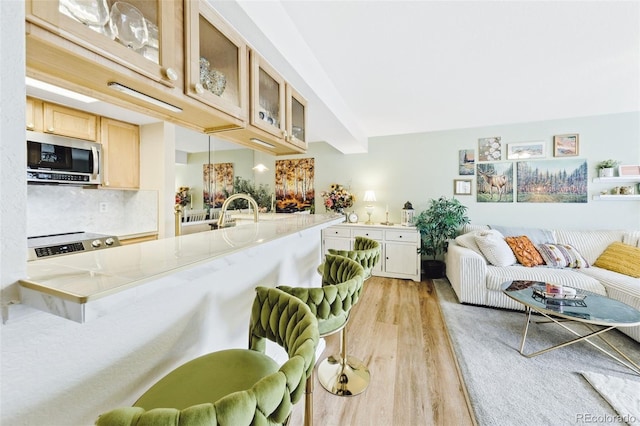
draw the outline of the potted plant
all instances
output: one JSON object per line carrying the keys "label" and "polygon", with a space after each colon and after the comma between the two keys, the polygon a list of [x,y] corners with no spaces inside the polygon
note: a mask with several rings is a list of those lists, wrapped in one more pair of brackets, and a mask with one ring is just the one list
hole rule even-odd
{"label": "potted plant", "polygon": [[599,162],[596,167],[598,168],[599,177],[612,177],[614,174],[614,169],[619,163],[617,160],[609,159]]}
{"label": "potted plant", "polygon": [[430,258],[423,261],[423,271],[428,278],[440,278],[444,276],[445,265],[443,259],[444,254],[447,250],[449,239],[454,238],[462,225],[469,223],[469,219],[466,214],[467,207],[463,205],[456,198],[448,199],[443,196],[438,199],[431,199],[428,209],[423,211],[415,218],[414,223],[421,236],[421,242],[420,253],[425,255]]}

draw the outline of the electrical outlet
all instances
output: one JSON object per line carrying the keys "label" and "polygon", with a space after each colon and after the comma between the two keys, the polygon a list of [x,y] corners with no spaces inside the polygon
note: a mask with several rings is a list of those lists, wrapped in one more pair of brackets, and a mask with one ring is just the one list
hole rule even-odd
{"label": "electrical outlet", "polygon": [[108,210],[108,204],[105,202],[100,202],[99,205],[99,209],[100,213],[106,213]]}

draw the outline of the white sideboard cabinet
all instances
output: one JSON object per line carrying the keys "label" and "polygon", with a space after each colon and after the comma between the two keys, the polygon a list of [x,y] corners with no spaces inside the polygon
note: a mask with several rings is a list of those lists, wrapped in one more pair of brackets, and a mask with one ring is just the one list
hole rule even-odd
{"label": "white sideboard cabinet", "polygon": [[368,225],[356,223],[347,224],[343,223],[329,227],[322,230],[322,246],[323,254],[327,253],[329,249],[349,250],[353,249],[355,238],[361,236],[379,241],[381,245],[381,260],[373,271],[373,275],[377,276],[408,279],[418,282],[421,280],[420,257],[418,250],[420,246],[420,235],[415,227],[376,225]]}

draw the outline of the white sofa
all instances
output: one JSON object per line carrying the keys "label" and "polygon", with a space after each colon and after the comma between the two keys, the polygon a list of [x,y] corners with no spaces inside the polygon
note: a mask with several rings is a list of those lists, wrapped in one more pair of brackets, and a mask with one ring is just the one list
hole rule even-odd
{"label": "white sofa", "polygon": [[[512,309],[523,310],[523,305],[504,295],[499,287],[505,282],[512,280],[532,280],[556,283],[601,294],[620,301],[640,310],[640,279],[608,270],[592,266],[595,261],[610,244],[617,241],[640,248],[640,231],[610,230],[587,231],[545,230],[552,241],[545,241],[549,243],[569,244],[577,249],[590,266],[586,268],[552,268],[544,266],[526,267],[519,264],[508,266],[494,266],[489,263],[481,250],[468,244],[469,239],[461,236],[449,242],[448,250],[445,256],[446,274],[460,302],[465,303]],[[640,343],[640,326],[619,328],[624,333]],[[483,225],[467,225],[463,228],[462,233],[484,231],[495,227]],[[503,232],[506,236],[527,235],[527,230],[514,230],[510,232]]]}

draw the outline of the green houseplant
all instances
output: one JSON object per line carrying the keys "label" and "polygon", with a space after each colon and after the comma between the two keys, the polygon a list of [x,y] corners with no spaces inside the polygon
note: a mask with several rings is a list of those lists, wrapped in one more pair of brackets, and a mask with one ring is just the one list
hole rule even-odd
{"label": "green houseplant", "polygon": [[466,214],[467,207],[463,205],[456,198],[448,199],[443,196],[437,199],[431,199],[428,208],[418,214],[414,221],[416,227],[420,233],[421,237],[421,246],[419,250],[421,254],[425,255],[430,258],[423,262],[423,271],[428,278],[439,278],[444,276],[444,267],[443,256],[447,249],[448,245],[448,240],[455,237],[460,227],[470,222]]}
{"label": "green houseplant", "polygon": [[614,169],[619,163],[617,160],[610,159],[599,162],[596,167],[598,169],[599,177],[612,177],[614,174]]}

